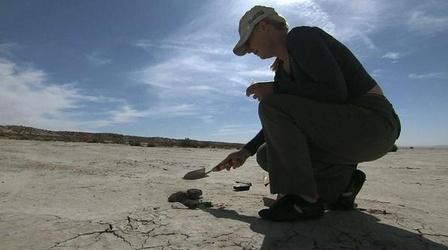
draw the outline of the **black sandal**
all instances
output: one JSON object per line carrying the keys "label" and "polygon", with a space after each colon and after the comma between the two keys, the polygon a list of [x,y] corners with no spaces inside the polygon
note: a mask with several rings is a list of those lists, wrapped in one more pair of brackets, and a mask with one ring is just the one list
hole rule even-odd
{"label": "black sandal", "polygon": [[352,179],[345,192],[340,195],[339,199],[335,203],[330,205],[329,208],[332,210],[350,210],[356,208],[357,204],[354,202],[357,195],[361,189],[366,179],[366,177],[365,173],[360,170],[355,170]]}
{"label": "black sandal", "polygon": [[258,212],[259,216],[263,219],[274,221],[293,221],[313,219],[320,217],[324,214],[324,207],[319,201],[315,203],[311,203],[306,201],[298,195],[286,195],[273,204],[269,209],[263,209]]}

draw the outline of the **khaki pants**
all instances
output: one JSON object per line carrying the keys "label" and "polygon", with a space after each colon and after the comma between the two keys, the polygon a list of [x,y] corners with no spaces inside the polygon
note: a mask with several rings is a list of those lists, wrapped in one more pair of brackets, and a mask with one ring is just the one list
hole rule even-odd
{"label": "khaki pants", "polygon": [[271,193],[295,194],[313,197],[319,196],[324,202],[331,203],[335,201],[348,185],[354,170],[359,162],[370,161],[377,159],[383,156],[390,150],[400,133],[400,121],[393,108],[386,98],[378,95],[370,94],[355,98],[344,104],[325,103],[297,96],[280,94],[276,94],[266,97],[259,105],[259,115],[263,128],[266,143],[257,150],[257,160],[261,167],[269,172]]}

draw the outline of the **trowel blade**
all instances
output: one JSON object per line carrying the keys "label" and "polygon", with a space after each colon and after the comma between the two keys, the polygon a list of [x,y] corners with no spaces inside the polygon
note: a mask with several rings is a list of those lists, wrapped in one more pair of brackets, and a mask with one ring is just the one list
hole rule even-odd
{"label": "trowel blade", "polygon": [[207,175],[205,171],[205,167],[203,167],[197,170],[194,170],[189,172],[184,175],[183,179],[190,180],[200,179],[206,177],[207,177]]}

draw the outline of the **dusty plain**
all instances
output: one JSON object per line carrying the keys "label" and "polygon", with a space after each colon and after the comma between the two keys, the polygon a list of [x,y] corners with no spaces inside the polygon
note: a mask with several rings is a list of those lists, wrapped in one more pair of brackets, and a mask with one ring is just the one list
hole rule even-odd
{"label": "dusty plain", "polygon": [[[252,156],[240,169],[210,174],[208,178],[192,181],[183,180],[182,176],[187,172],[202,167],[211,168],[233,150],[205,148],[140,147],[123,145],[86,143],[29,141],[0,139],[0,249],[212,249],[448,249],[448,149],[401,149],[373,162],[360,163],[360,167],[367,175],[367,180],[357,200],[358,209],[351,211],[329,211],[320,220],[291,223],[275,223],[260,220],[256,212],[264,207],[263,198],[275,198],[263,184],[263,178],[266,174]],[[199,187],[203,192],[203,200],[213,202],[213,208],[190,210],[177,203],[167,203],[167,198],[172,192]],[[236,181],[245,181],[253,184],[249,191],[235,193],[232,188]]]}

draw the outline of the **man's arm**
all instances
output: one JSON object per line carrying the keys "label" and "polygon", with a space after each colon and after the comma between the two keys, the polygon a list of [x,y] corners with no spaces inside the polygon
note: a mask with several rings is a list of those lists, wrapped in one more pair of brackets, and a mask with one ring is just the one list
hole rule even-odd
{"label": "man's arm", "polygon": [[256,153],[258,149],[265,141],[263,130],[262,128],[255,137],[246,144],[243,148],[250,152],[251,156],[252,156]]}

